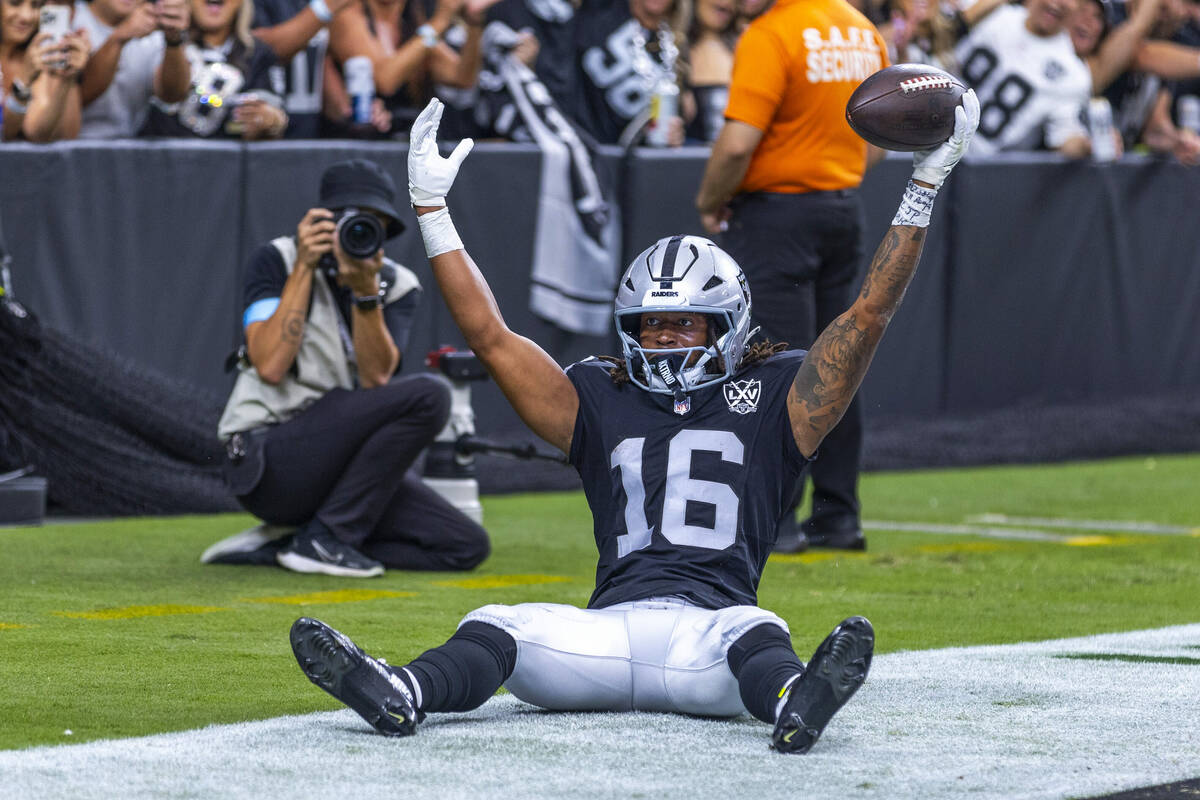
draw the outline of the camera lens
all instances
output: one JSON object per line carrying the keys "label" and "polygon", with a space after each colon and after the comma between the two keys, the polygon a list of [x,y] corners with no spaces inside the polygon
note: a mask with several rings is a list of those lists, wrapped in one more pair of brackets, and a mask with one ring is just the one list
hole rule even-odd
{"label": "camera lens", "polygon": [[339,242],[343,251],[355,258],[366,258],[372,256],[383,245],[385,232],[382,224],[373,214],[358,212],[346,216],[339,222],[338,229]]}

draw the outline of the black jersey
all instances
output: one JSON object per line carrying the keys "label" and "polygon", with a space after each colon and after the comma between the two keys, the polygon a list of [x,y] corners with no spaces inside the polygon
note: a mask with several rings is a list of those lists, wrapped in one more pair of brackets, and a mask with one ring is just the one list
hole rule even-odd
{"label": "black jersey", "polygon": [[538,38],[539,48],[533,71],[560,109],[570,112],[573,95],[573,72],[575,52],[574,34],[575,10],[569,0],[502,0],[488,11],[487,20],[503,22],[515,31],[529,30]]}
{"label": "black jersey", "polygon": [[246,48],[234,35],[220,48],[201,47],[196,43],[189,43],[185,48],[191,71],[191,88],[185,101],[168,105],[156,97],[151,98],[151,110],[145,129],[146,135],[169,137],[240,137],[241,130],[230,126],[231,114],[239,95],[253,93],[276,105],[282,105],[281,95],[283,87],[272,81],[271,68],[277,63],[273,51],[259,39],[252,39],[253,48]]}
{"label": "black jersey", "polygon": [[693,86],[692,91],[697,105],[696,114],[685,130],[686,138],[710,144],[715,142],[724,124],[724,114],[729,98],[729,85],[713,85]]}
{"label": "black jersey", "polygon": [[[667,68],[657,32],[645,30],[630,12],[628,0],[595,0],[584,5],[577,16],[576,29],[575,99],[572,113],[577,123],[601,144],[616,144],[632,120],[649,107],[654,79]],[[651,74],[640,74],[638,63]]]}
{"label": "black jersey", "polygon": [[777,523],[792,499],[795,484],[807,462],[795,444],[787,412],[786,395],[805,353],[790,350],[746,369],[722,383],[692,392],[686,409],[678,408],[673,396],[648,392],[630,384],[614,385],[606,363],[593,358],[570,366],[567,372],[578,393],[580,404],[569,459],[579,472],[594,520],[594,533],[599,554],[595,589],[588,606],[594,608],[650,597],[678,596],[707,608],[756,604],[757,585],[774,542]]}
{"label": "black jersey", "polygon": [[[328,30],[324,26],[285,64],[277,64],[271,67],[273,84],[282,83],[284,107],[290,117],[285,139],[312,139],[320,136],[323,95],[324,64],[329,38]],[[268,28],[287,22],[308,7],[308,0],[254,0],[255,12],[253,22],[253,28]]]}

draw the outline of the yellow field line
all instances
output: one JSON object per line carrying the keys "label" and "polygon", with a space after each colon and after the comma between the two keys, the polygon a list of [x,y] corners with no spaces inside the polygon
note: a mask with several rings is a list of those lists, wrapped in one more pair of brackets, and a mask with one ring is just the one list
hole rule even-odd
{"label": "yellow field line", "polygon": [[774,554],[770,555],[770,561],[782,563],[796,563],[811,564],[842,559],[862,559],[867,557],[867,553],[859,552],[839,551],[835,552],[827,551],[820,552],[809,552],[797,554]]}
{"label": "yellow field line", "polygon": [[389,598],[408,598],[417,596],[416,592],[404,591],[345,589],[286,596],[273,596],[253,598],[239,598],[239,602],[280,604],[291,605],[329,604],[344,603]]}
{"label": "yellow field line", "polygon": [[434,584],[443,587],[469,589],[489,589],[552,583],[568,582],[572,579],[566,577],[550,575],[532,574],[528,575],[505,575],[489,576],[449,581],[439,581]]}
{"label": "yellow field line", "polygon": [[128,619],[150,617],[210,613],[230,610],[223,607],[193,606],[164,604],[158,605],[120,607],[80,612],[54,611],[53,615],[72,619],[103,620]]}

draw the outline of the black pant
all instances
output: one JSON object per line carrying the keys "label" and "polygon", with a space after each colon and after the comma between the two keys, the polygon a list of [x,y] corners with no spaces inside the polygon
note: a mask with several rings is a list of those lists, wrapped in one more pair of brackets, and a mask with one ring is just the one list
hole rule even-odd
{"label": "black pant", "polygon": [[[861,233],[864,213],[856,190],[794,194],[756,193],[741,195],[733,199],[731,224],[719,243],[739,263],[747,277],[751,292],[753,323],[762,327],[761,336],[774,341],[787,341],[792,348],[808,349],[823,329],[850,306],[862,257]],[[814,531],[830,531],[858,524],[857,480],[861,462],[862,414],[858,398],[852,401],[839,424],[826,436],[811,470],[813,486],[813,513],[809,524]],[[797,506],[803,497],[803,478],[796,495]]]}
{"label": "black pant", "polygon": [[486,558],[490,550],[487,533],[409,471],[415,459],[443,428],[449,415],[449,392],[444,382],[432,376],[418,375],[395,380],[383,387],[354,391],[334,389],[288,423],[259,430],[262,445],[248,448],[246,459],[261,458],[261,479],[237,498],[250,513],[271,524],[300,525],[314,518],[332,530],[337,537],[390,568],[416,570],[461,570],[473,568]]}

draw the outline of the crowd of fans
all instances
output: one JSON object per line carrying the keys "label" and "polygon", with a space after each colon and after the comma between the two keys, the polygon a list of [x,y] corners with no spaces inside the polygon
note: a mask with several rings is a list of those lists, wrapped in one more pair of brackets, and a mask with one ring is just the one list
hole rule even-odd
{"label": "crowd of fans", "polygon": [[[385,138],[405,136],[416,112],[435,94],[448,104],[446,135],[504,138],[512,127],[501,63],[513,58],[532,70],[559,111],[598,143],[710,144],[720,130],[739,33],[771,0],[155,0],[0,0],[0,64],[4,139],[46,142],[77,138],[179,137],[286,138]],[[850,0],[876,24],[889,46],[892,62],[931,63],[963,78],[980,96],[984,113],[975,152],[1048,149],[1078,158],[1093,152],[1096,124],[1111,112],[1116,151],[1140,148],[1200,163],[1200,0],[870,0]],[[65,33],[48,32],[46,10],[57,7],[71,19]],[[366,69],[373,92],[347,79],[352,70]],[[1106,100],[1097,120],[1093,97]]]}

